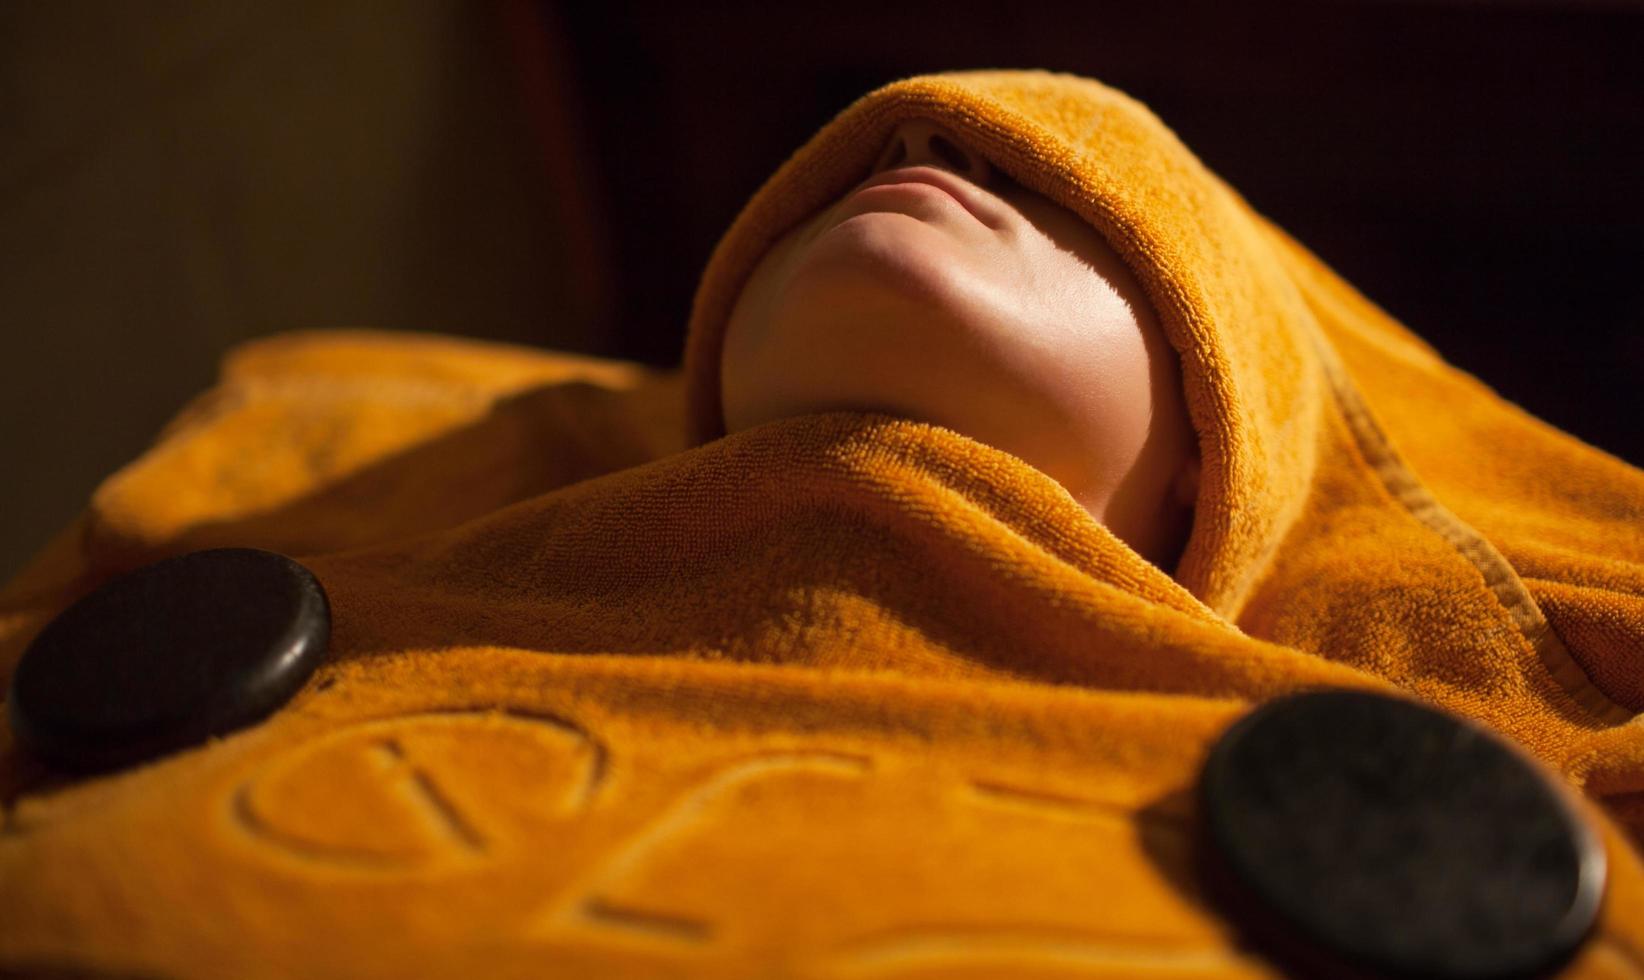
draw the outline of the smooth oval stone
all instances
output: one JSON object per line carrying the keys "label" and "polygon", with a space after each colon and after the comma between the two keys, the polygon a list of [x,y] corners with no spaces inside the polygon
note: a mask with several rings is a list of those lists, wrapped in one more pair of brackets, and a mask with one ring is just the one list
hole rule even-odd
{"label": "smooth oval stone", "polygon": [[1551,969],[1571,956],[1594,925],[1607,867],[1603,847],[1560,789],[1516,748],[1478,726],[1415,703],[1371,693],[1341,690],[1292,695],[1263,705],[1231,727],[1211,750],[1200,779],[1211,889],[1229,916],[1277,961],[1306,975],[1484,978],[1526,977]]}
{"label": "smooth oval stone", "polygon": [[260,721],[295,694],[325,655],[330,632],[329,604],[321,585],[307,568],[283,555],[252,549],[232,548],[195,552],[159,562],[117,578],[76,602],[48,624],[27,648],[15,672],[8,697],[11,722],[21,745],[53,766],[79,771],[102,771],[150,759]]}

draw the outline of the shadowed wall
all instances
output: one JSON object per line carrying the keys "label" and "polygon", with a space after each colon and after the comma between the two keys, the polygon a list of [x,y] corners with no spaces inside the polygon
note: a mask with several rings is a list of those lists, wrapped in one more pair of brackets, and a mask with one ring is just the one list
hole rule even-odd
{"label": "shadowed wall", "polygon": [[375,326],[446,332],[571,348],[596,348],[579,295],[560,272],[567,266],[537,135],[520,94],[505,25],[493,5],[444,1],[332,0],[125,3],[73,1],[0,6],[0,367],[0,455],[9,465],[0,511],[0,576],[7,576],[81,509],[96,483],[142,451],[184,402],[211,382],[221,352],[243,339],[298,327]]}

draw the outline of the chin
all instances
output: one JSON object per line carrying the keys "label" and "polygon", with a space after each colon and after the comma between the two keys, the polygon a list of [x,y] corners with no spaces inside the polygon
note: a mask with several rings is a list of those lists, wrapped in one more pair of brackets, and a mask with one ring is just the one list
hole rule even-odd
{"label": "chin", "polygon": [[871,212],[835,224],[804,244],[758,322],[739,323],[732,329],[722,364],[722,406],[728,432],[786,417],[830,410],[879,412],[949,425],[955,412],[942,379],[956,379],[975,372],[965,359],[978,351],[978,344],[954,342],[975,323],[987,322],[963,286],[972,280],[956,242],[941,228],[898,213]]}
{"label": "chin", "polygon": [[785,289],[789,301],[847,310],[863,307],[882,316],[891,307],[903,318],[952,307],[958,294],[955,272],[964,268],[964,258],[951,238],[940,229],[912,216],[891,212],[871,212],[846,219],[817,236],[796,264]]}

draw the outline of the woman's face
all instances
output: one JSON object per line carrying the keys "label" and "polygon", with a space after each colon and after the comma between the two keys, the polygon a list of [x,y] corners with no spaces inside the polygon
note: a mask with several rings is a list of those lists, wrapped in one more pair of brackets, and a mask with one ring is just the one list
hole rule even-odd
{"label": "woman's face", "polygon": [[1012,453],[1060,482],[1093,516],[1147,558],[1170,570],[1186,540],[1198,477],[1197,443],[1183,404],[1178,364],[1137,282],[1102,237],[1079,217],[1011,180],[952,133],[923,119],[898,127],[867,181],[781,238],[757,265],[730,316],[722,360],[722,397],[727,433],[802,413],[838,410],[883,412],[941,425]]}

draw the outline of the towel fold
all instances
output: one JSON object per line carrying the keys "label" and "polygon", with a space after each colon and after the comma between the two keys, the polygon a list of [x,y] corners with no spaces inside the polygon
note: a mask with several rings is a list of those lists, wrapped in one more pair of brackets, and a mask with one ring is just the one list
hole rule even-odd
{"label": "towel fold", "polygon": [[[1608,892],[1598,929],[1562,975],[1616,978],[1644,973],[1644,728],[1644,474],[1506,404],[1360,295],[1208,172],[1144,106],[1094,81],[1042,72],[963,72],[904,80],[863,97],[820,131],[757,192],[712,255],[693,309],[682,371],[436,338],[368,332],[294,334],[243,347],[145,455],[101,486],[84,515],[0,595],[0,670],[8,677],[31,637],[64,605],[113,576],[169,554],[229,544],[296,555],[328,590],[334,622],[329,662],[293,701],[262,724],[123,773],[66,782],[0,735],[0,967],[170,976],[988,976],[1275,975],[1205,897],[1195,857],[1193,785],[1209,744],[1251,706],[1286,692],[1332,685],[1412,696],[1500,731],[1577,791],[1610,856]],[[1178,356],[1204,469],[1193,531],[1175,574],[1149,563],[1095,520],[1056,481],[1010,454],[940,426],[872,413],[830,411],[723,434],[717,371],[726,318],[753,265],[780,235],[861,180],[894,127],[916,117],[953,127],[1010,176],[1090,222],[1130,265]]]}

